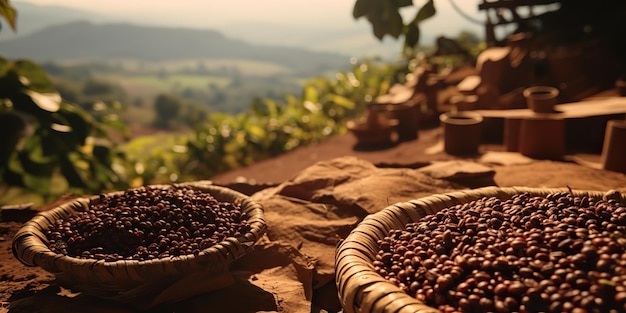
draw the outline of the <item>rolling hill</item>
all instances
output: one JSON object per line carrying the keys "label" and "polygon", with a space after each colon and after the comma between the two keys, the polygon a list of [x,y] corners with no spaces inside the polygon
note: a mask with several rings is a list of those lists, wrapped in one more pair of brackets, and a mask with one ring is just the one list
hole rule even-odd
{"label": "rolling hill", "polygon": [[32,33],[50,26],[55,25],[78,21],[82,21],[86,20],[97,23],[118,21],[119,19],[113,16],[109,16],[87,11],[63,6],[53,5],[38,5],[26,2],[16,1],[11,1],[18,14],[16,31],[12,31],[6,24],[0,31],[0,49],[2,46],[2,41],[8,40],[28,35]]}
{"label": "rolling hill", "polygon": [[0,54],[8,58],[26,58],[41,62],[71,60],[98,60],[133,59],[153,62],[200,58],[205,59],[219,59],[224,58],[260,61],[273,63],[304,71],[323,68],[338,69],[346,66],[349,57],[337,53],[319,52],[302,48],[282,47],[248,43],[244,41],[230,38],[217,31],[196,29],[143,26],[128,24],[97,24],[81,21],[49,27],[24,36],[0,42]]}

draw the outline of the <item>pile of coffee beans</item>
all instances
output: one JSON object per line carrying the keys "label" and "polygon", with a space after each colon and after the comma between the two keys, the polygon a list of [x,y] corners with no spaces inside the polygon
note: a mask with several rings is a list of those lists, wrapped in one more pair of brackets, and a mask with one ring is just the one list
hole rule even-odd
{"label": "pile of coffee beans", "polygon": [[417,299],[444,312],[626,312],[626,208],[615,201],[573,196],[569,193],[556,193],[543,197],[519,194],[506,201],[491,197],[444,209],[407,225],[405,230],[394,230],[378,243],[380,249],[373,264],[378,273]]}
{"label": "pile of coffee beans", "polygon": [[48,246],[53,252],[75,257],[110,261],[127,260],[136,260],[141,261],[174,256],[197,254],[204,249],[208,248],[228,237],[241,235],[251,230],[238,204],[217,201],[210,193],[185,186],[171,186],[167,188],[142,187],[118,193],[100,195],[98,199],[92,200],[87,211],[79,211],[67,218],[58,220],[47,232]]}

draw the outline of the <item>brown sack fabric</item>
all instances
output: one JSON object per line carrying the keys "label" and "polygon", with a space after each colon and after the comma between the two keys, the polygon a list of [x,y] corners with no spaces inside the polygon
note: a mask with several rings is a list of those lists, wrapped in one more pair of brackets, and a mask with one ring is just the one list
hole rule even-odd
{"label": "brown sack fabric", "polygon": [[333,279],[334,271],[333,267],[335,250],[339,239],[345,237],[366,215],[374,213],[391,204],[441,192],[464,188],[448,181],[435,179],[416,170],[405,168],[378,168],[371,163],[354,157],[343,157],[317,163],[303,171],[291,180],[285,182],[278,186],[255,194],[252,198],[263,206],[268,220],[268,237],[273,241],[287,242],[301,250],[306,255],[314,257],[317,261],[313,278],[314,288],[320,287]]}

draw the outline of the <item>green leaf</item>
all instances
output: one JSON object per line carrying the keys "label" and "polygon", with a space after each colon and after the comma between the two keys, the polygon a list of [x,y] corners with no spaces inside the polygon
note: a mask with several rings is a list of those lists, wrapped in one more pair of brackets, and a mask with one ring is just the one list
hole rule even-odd
{"label": "green leaf", "polygon": [[413,5],[413,1],[411,0],[392,0],[392,3],[395,7],[400,8],[404,7],[411,6]]}
{"label": "green leaf", "polygon": [[280,113],[280,110],[278,104],[274,101],[269,99],[265,99],[264,102],[266,106],[269,118],[270,117],[275,117],[273,118],[279,117]]}
{"label": "green leaf", "polygon": [[8,70],[8,61],[4,58],[1,55],[0,58],[0,77],[4,76]]}
{"label": "green leaf", "polygon": [[319,94],[317,89],[312,86],[305,86],[303,94],[303,101],[309,101],[315,103],[319,102]]}
{"label": "green leaf", "polygon": [[382,19],[379,15],[374,15],[369,18],[369,19],[372,25],[374,34],[377,39],[382,40],[385,35],[388,31],[388,27],[387,25]]}
{"label": "green leaf", "polygon": [[412,24],[407,25],[407,30],[405,36],[405,47],[413,47],[417,46],[418,43],[420,38],[420,31],[418,25],[414,23],[410,23]]}
{"label": "green leaf", "polygon": [[38,92],[45,93],[56,93],[56,90],[46,72],[37,64],[29,60],[18,60],[12,64],[14,72],[20,77],[20,81],[28,88]]}
{"label": "green leaf", "polygon": [[[290,94],[285,96],[286,106],[284,111],[281,112],[286,112],[286,109],[295,107],[300,108],[301,105],[303,101],[299,98],[293,95]],[[305,89],[311,86],[306,86],[308,87],[304,87]],[[317,93],[317,91],[315,88],[315,92]]]}
{"label": "green leaf", "polygon": [[257,125],[250,125],[247,129],[247,131],[250,135],[251,138],[254,142],[258,142],[261,138],[262,139],[266,137],[266,131],[262,128]]}
{"label": "green leaf", "polygon": [[[102,125],[110,128],[114,130],[118,131],[126,137],[130,137],[130,131],[126,123],[116,115],[113,114],[105,116],[101,122]],[[95,128],[96,133],[98,133],[102,130],[99,128]],[[101,133],[100,135],[106,136],[106,133]],[[93,126],[90,123],[89,127]]]}
{"label": "green leaf", "polygon": [[41,147],[37,147],[39,148],[29,151],[21,151],[18,155],[18,157],[26,173],[27,173],[42,177],[51,177],[55,167],[55,158],[48,156],[44,156]]}
{"label": "green leaf", "polygon": [[16,30],[16,23],[17,13],[13,7],[8,3],[8,0],[0,0],[0,17],[4,18],[8,23],[11,28],[15,33]]}
{"label": "green leaf", "polygon": [[388,33],[395,38],[397,38],[401,35],[404,28],[404,23],[403,25],[402,17],[398,11],[396,10],[392,10],[389,15],[388,21],[387,22],[389,26],[388,27]]}
{"label": "green leaf", "polygon": [[79,142],[79,144],[83,144],[88,136],[89,136],[92,129],[92,125],[90,122],[89,118],[80,111],[70,106],[65,106],[63,111],[58,112],[65,120],[72,133],[76,137]]}
{"label": "green leaf", "polygon": [[304,101],[302,104],[302,105],[305,109],[311,113],[316,113],[320,111],[321,109],[321,105],[317,102],[308,101]]}
{"label": "green leaf", "polygon": [[416,15],[415,19],[413,21],[414,24],[418,24],[423,21],[435,15],[436,13],[436,9],[434,5],[434,1],[433,0],[429,0],[427,3],[422,6]]}
{"label": "green leaf", "polygon": [[35,105],[41,109],[45,111],[54,113],[58,111],[61,107],[61,96],[57,93],[41,93],[34,91],[29,90],[26,93],[30,98]]}
{"label": "green leaf", "polygon": [[329,95],[330,99],[328,99],[334,103],[334,104],[347,109],[354,109],[355,107],[355,102],[343,96],[339,95]]}
{"label": "green leaf", "polygon": [[45,195],[49,195],[52,187],[52,180],[48,177],[42,177],[37,175],[23,174],[23,182],[26,187],[30,189],[35,190],[39,193]]}
{"label": "green leaf", "polygon": [[7,163],[14,152],[17,144],[25,129],[26,124],[23,118],[12,112],[6,112],[4,113],[0,113],[0,132],[3,136],[0,136],[0,169],[4,169],[8,167]]}
{"label": "green leaf", "polygon": [[259,97],[254,97],[250,104],[250,110],[257,116],[265,116],[267,113],[265,109],[265,106],[262,99]]}
{"label": "green leaf", "polygon": [[102,144],[95,144],[93,148],[93,155],[102,163],[108,165],[110,165],[112,161],[111,148],[110,146]]}
{"label": "green leaf", "polygon": [[372,0],[357,0],[353,8],[353,10],[352,14],[354,19],[357,19],[363,16],[367,15],[372,8],[371,6],[372,4]]}
{"label": "green leaf", "polygon": [[12,63],[6,62],[2,73],[0,73],[0,97],[5,98],[12,98],[18,95],[23,95],[24,86],[20,80],[20,77],[12,69]]}

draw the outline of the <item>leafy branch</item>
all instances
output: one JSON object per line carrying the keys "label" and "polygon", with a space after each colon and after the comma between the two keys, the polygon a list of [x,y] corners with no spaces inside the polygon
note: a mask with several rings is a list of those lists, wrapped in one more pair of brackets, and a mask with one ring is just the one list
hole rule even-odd
{"label": "leafy branch", "polygon": [[375,37],[381,40],[387,35],[397,39],[404,35],[404,46],[405,50],[415,49],[419,43],[420,35],[419,24],[425,20],[435,15],[436,11],[434,0],[429,0],[418,9],[415,16],[407,22],[404,21],[400,11],[405,8],[414,6],[413,0],[356,0],[353,10],[353,17],[356,19],[363,17],[367,19],[372,26],[372,30]]}
{"label": "leafy branch", "polygon": [[[369,60],[354,63],[350,71],[337,73],[334,78],[319,77],[306,82],[300,96],[288,95],[281,101],[264,98],[258,98],[253,100],[248,111],[234,116],[215,113],[211,114],[208,121],[198,126],[186,139],[186,153],[179,155],[178,169],[179,178],[193,179],[189,174],[199,177],[207,177],[287,152],[301,146],[319,142],[331,136],[346,132],[345,124],[347,120],[361,116],[371,99],[386,93],[395,80],[399,70],[396,66]],[[155,158],[168,155],[162,153],[158,156],[154,155],[147,161],[159,166],[169,162],[156,162]],[[152,168],[144,172],[157,173],[158,169]]]}
{"label": "leafy branch", "polygon": [[[9,4],[8,0],[0,0],[0,17],[4,19],[9,25],[13,31],[16,31],[16,23],[17,13],[15,9]],[[2,24],[0,22],[0,30],[1,28]]]}
{"label": "leafy branch", "polygon": [[94,120],[92,116],[75,105],[63,101],[54,88],[47,74],[36,63],[26,60],[8,61],[0,57],[0,130],[3,134],[0,140],[0,175],[5,185],[22,187],[49,198],[65,192],[94,192],[107,189],[113,189],[125,186],[124,171],[117,165],[122,157],[116,150],[111,142],[103,125]]}

